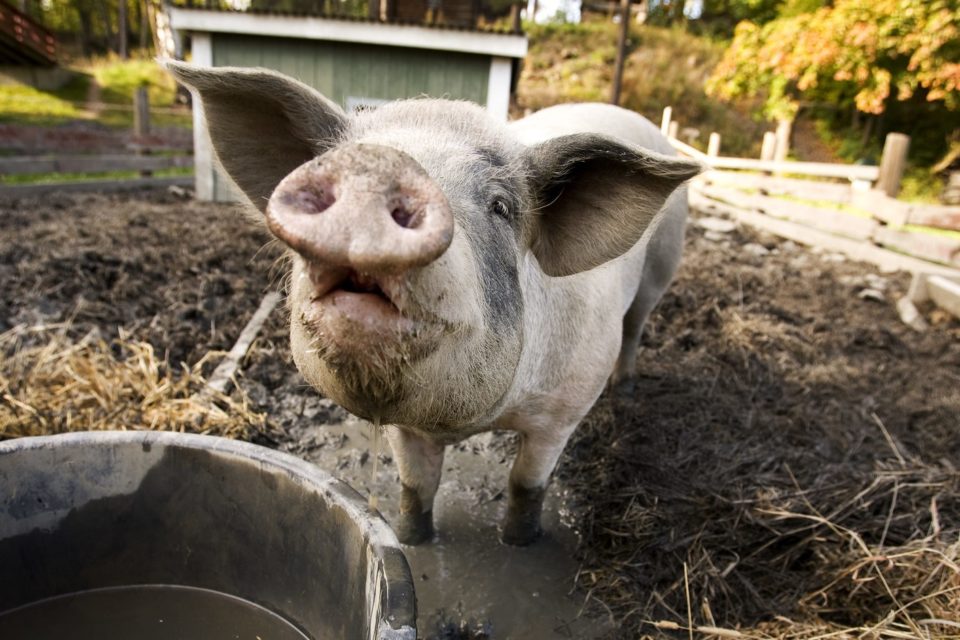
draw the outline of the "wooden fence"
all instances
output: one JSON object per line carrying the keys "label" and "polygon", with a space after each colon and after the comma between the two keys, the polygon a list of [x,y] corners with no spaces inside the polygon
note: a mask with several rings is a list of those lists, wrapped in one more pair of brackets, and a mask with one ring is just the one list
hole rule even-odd
{"label": "wooden fence", "polygon": [[[902,134],[890,134],[880,166],[849,165],[772,160],[769,139],[762,160],[719,156],[719,135],[711,135],[709,151],[704,153],[676,139],[677,128],[667,108],[661,126],[674,148],[713,169],[696,180],[691,189],[691,205],[704,210],[723,212],[782,234],[788,233],[796,240],[810,244],[826,245],[882,266],[920,272],[957,274],[960,264],[960,206],[925,205],[902,202],[889,195],[898,192],[910,139]],[[947,266],[946,271],[932,263]],[[817,180],[796,177],[811,176]]]}
{"label": "wooden fence", "polygon": [[[172,149],[160,146],[162,153],[158,153],[150,138],[150,108],[145,87],[135,93],[133,130],[125,153],[46,153],[39,155],[0,156],[0,176],[43,176],[43,181],[27,180],[28,183],[0,185],[0,196],[41,195],[52,190],[77,191],[119,190],[169,186],[190,187],[193,183],[193,176],[187,175],[159,178],[152,176],[154,172],[172,169],[190,169],[195,165],[191,149]],[[137,177],[98,177],[94,175],[113,172],[136,172]],[[82,180],[67,174],[87,174]]]}

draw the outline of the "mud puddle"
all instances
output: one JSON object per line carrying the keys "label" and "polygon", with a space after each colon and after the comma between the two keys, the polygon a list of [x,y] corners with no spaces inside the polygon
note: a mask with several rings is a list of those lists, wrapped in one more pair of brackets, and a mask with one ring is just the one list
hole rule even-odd
{"label": "mud puddle", "polygon": [[[596,638],[611,629],[605,621],[583,615],[584,594],[575,591],[574,582],[579,566],[573,557],[579,538],[566,519],[562,489],[554,485],[548,492],[543,515],[544,536],[530,547],[514,548],[499,542],[499,525],[505,511],[507,478],[513,458],[513,443],[509,433],[486,433],[447,448],[443,473],[434,508],[437,535],[431,544],[404,548],[417,588],[420,637],[431,638],[450,620],[469,619],[474,637],[492,637],[501,640],[528,638]],[[371,479],[373,445],[369,423],[352,416],[335,423],[302,428],[288,448],[349,483],[366,496],[375,491],[380,512],[393,524],[398,512],[400,483],[389,446],[382,447],[375,483]]]}

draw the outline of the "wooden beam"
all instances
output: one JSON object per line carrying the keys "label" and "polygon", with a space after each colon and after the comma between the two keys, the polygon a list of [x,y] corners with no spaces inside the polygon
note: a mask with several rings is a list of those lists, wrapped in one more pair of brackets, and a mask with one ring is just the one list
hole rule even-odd
{"label": "wooden beam", "polygon": [[764,214],[714,200],[702,194],[697,184],[693,183],[689,191],[690,206],[694,209],[711,214],[725,214],[741,222],[802,244],[841,253],[852,259],[871,263],[886,271],[906,271],[914,273],[928,273],[942,275],[952,278],[960,278],[960,270],[922,260],[884,249],[862,241],[842,237],[823,231],[785,220],[776,219]]}
{"label": "wooden beam", "polygon": [[853,196],[853,192],[849,184],[767,176],[763,174],[716,170],[712,170],[704,176],[705,181],[712,184],[731,186],[745,189],[755,189],[766,195],[783,195],[817,201],[824,201],[842,204],[849,204]]}
{"label": "wooden beam", "polygon": [[99,180],[38,184],[0,186],[0,197],[12,197],[43,196],[51,193],[62,192],[110,192],[160,188],[174,186],[187,188],[194,186],[194,180],[192,176],[157,178],[137,178],[125,180]]}
{"label": "wooden beam", "polygon": [[761,161],[773,161],[776,149],[776,137],[775,133],[769,131],[764,133],[762,142],[760,158]]}
{"label": "wooden beam", "polygon": [[140,138],[147,136],[150,131],[150,109],[148,91],[146,86],[139,86],[134,93],[134,117],[133,132],[135,137]]}
{"label": "wooden beam", "polygon": [[97,155],[29,156],[0,158],[0,174],[13,175],[55,173],[92,173],[116,171],[153,171],[172,168],[187,168],[193,166],[193,156],[184,155],[170,156],[142,156],[127,154],[105,154]]}
{"label": "wooden beam", "polygon": [[960,282],[951,280],[944,277],[935,275],[929,277],[927,281],[927,291],[930,298],[939,306],[949,312],[957,318],[960,318]]}
{"label": "wooden beam", "polygon": [[220,394],[224,393],[239,367],[241,362],[269,316],[282,298],[278,292],[269,292],[264,297],[255,313],[244,327],[240,335],[233,346],[211,375],[207,382],[206,388]]}
{"label": "wooden beam", "polygon": [[807,204],[758,194],[752,194],[734,189],[715,186],[701,186],[699,192],[708,197],[720,200],[732,205],[766,214],[773,217],[785,219],[828,232],[861,240],[870,240],[880,225],[873,219],[851,215],[837,210],[826,209]]}
{"label": "wooden beam", "polygon": [[916,232],[888,227],[881,227],[875,232],[874,239],[880,245],[933,261],[960,267],[960,239],[920,232]]}
{"label": "wooden beam", "polygon": [[838,178],[853,180],[866,180],[872,182],[876,180],[879,173],[878,167],[859,165],[850,165],[791,161],[781,162],[724,157],[709,158],[708,164],[714,168],[765,171],[790,174]]}
{"label": "wooden beam", "polygon": [[910,142],[910,137],[900,133],[889,133],[886,138],[876,188],[890,197],[895,197],[899,194],[902,178],[905,170]]}
{"label": "wooden beam", "polygon": [[711,132],[709,139],[707,155],[710,157],[718,157],[720,152],[721,144],[721,135],[716,132]]}
{"label": "wooden beam", "polygon": [[672,107],[668,106],[664,108],[661,121],[661,132],[664,136],[668,136],[670,124],[672,117]]}

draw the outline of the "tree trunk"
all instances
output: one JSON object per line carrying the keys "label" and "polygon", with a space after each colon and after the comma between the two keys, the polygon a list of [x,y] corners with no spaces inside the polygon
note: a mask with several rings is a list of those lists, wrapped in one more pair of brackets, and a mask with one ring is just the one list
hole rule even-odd
{"label": "tree trunk", "polygon": [[621,0],[621,9],[620,18],[621,22],[616,62],[615,66],[610,104],[619,105],[621,94],[622,80],[625,63],[630,17],[630,0]]}
{"label": "tree trunk", "polygon": [[107,0],[100,0],[97,4],[102,22],[104,31],[105,44],[107,51],[111,50],[115,42],[111,20]]}
{"label": "tree trunk", "polygon": [[76,9],[79,17],[81,37],[80,48],[83,55],[88,57],[92,52],[92,40],[93,36],[92,31],[92,17],[88,7],[77,6]]}
{"label": "tree trunk", "polygon": [[127,0],[118,0],[118,52],[121,58],[125,60],[129,58],[128,51],[128,27],[127,12],[128,14]]}
{"label": "tree trunk", "polygon": [[149,15],[146,4],[147,0],[141,0],[137,3],[139,18],[139,48],[144,52],[148,46],[148,38],[150,29],[149,22]]}

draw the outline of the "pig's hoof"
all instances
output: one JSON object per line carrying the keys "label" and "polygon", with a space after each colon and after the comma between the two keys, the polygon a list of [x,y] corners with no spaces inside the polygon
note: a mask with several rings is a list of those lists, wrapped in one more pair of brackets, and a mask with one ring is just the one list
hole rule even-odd
{"label": "pig's hoof", "polygon": [[507,515],[505,520],[501,539],[505,544],[517,546],[526,546],[538,539],[542,534],[540,523],[540,518],[543,500],[546,492],[545,488],[527,488],[516,485],[510,485],[510,497]]}
{"label": "pig's hoof", "polygon": [[434,534],[434,530],[432,520],[432,510],[418,514],[412,513],[401,513],[399,517],[398,525],[396,529],[397,537],[402,544],[414,546],[426,543],[432,540]]}

